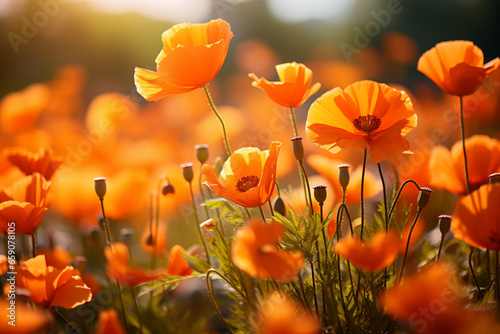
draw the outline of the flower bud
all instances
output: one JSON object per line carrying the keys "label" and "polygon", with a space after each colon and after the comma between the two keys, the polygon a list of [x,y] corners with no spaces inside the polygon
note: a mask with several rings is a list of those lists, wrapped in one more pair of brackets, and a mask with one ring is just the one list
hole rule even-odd
{"label": "flower bud", "polygon": [[283,200],[279,195],[275,200],[273,206],[273,210],[283,216],[286,216],[286,206]]}
{"label": "flower bud", "polygon": [[450,231],[452,217],[448,215],[441,215],[438,217],[439,219],[438,223],[441,233],[444,235]]}
{"label": "flower bud", "polygon": [[211,218],[200,224],[200,229],[203,236],[207,241],[211,243],[214,240],[215,236],[214,230],[217,223],[216,219]]}
{"label": "flower bud", "polygon": [[339,182],[343,190],[345,190],[347,187],[349,183],[350,179],[349,168],[350,166],[346,164],[343,164],[338,166],[339,170]]}
{"label": "flower bud", "polygon": [[314,196],[317,202],[322,206],[327,197],[327,187],[323,185],[317,185],[313,187],[314,192]]}
{"label": "flower bud", "polygon": [[208,160],[209,154],[209,146],[204,144],[198,144],[200,145],[195,145],[196,152],[196,156],[198,160],[201,164],[203,164]]}
{"label": "flower bud", "polygon": [[489,175],[489,183],[493,184],[494,183],[500,183],[500,173],[494,173]]}
{"label": "flower bud", "polygon": [[419,193],[417,201],[417,205],[418,209],[422,209],[427,205],[431,195],[432,191],[430,188],[424,187],[420,189],[420,193]]}
{"label": "flower bud", "polygon": [[184,163],[186,164],[181,164],[181,168],[183,169],[183,175],[185,179],[187,182],[191,182],[192,181],[194,177],[193,164],[191,163]]}
{"label": "flower bud", "polygon": [[102,177],[98,177],[94,179],[95,185],[95,189],[96,193],[101,201],[102,201],[104,196],[105,196],[107,188],[106,187],[106,178]]}
{"label": "flower bud", "polygon": [[173,186],[171,185],[169,180],[167,178],[167,184],[163,186],[161,191],[164,196],[170,194],[175,194],[175,190]]}
{"label": "flower bud", "polygon": [[304,150],[302,142],[303,137],[293,137],[291,140],[293,144],[293,150],[296,160],[301,161],[303,160],[304,156]]}

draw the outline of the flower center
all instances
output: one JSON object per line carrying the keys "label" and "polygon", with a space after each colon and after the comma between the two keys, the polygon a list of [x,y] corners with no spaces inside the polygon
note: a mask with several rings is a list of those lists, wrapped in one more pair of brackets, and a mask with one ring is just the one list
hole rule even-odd
{"label": "flower center", "polygon": [[245,192],[255,187],[259,184],[259,180],[260,181],[258,177],[254,175],[249,175],[251,176],[245,176],[241,178],[238,180],[236,185],[237,191],[244,192]]}
{"label": "flower center", "polygon": [[364,132],[369,133],[376,130],[380,127],[381,122],[380,118],[374,115],[368,115],[364,116],[360,116],[353,121],[353,125],[360,131]]}

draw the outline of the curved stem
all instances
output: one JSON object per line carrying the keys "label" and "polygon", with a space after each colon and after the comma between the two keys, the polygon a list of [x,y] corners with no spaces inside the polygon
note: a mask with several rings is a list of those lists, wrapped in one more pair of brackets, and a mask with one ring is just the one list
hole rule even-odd
{"label": "curved stem", "polygon": [[193,211],[195,215],[195,222],[198,233],[203,245],[206,255],[207,259],[207,263],[211,266],[210,257],[206,243],[206,242],[201,232],[200,223],[199,219],[195,202],[195,200],[191,182],[187,182],[189,183],[190,192],[192,201],[193,209]]}
{"label": "curved stem", "polygon": [[[388,232],[389,224],[387,206],[386,186],[383,174],[381,167],[381,163],[377,163],[379,174],[381,179],[383,194],[384,207],[385,225],[385,230],[386,234]],[[384,288],[386,288],[387,284],[388,275],[388,271],[387,266],[384,270]]]}
{"label": "curved stem", "polygon": [[417,212],[416,216],[413,223],[412,224],[408,237],[405,251],[403,261],[399,278],[399,282],[400,281],[403,275],[405,265],[408,252],[410,243],[411,236],[414,228],[416,224],[420,214],[422,210],[420,207]]}
{"label": "curved stem", "polygon": [[[469,268],[475,284],[478,291],[478,295],[481,300],[483,297],[482,292],[479,285],[474,269],[473,270],[472,258],[475,248],[471,246],[471,250],[470,251],[468,260]],[[498,259],[497,260],[498,262]]]}
{"label": "curved stem", "polygon": [[261,205],[260,207],[259,205],[259,210],[261,214],[261,216],[264,222],[266,222],[266,218]]}
{"label": "curved stem", "polygon": [[228,156],[231,156],[232,152],[229,145],[227,133],[225,123],[223,119],[217,110],[217,109],[214,103],[208,90],[207,84],[206,86],[205,84],[204,89],[204,90],[211,108],[214,113],[218,119],[221,125],[223,133],[225,146]]}
{"label": "curved stem", "polygon": [[364,180],[365,176],[366,164],[367,152],[368,148],[365,148],[364,152],[363,163],[361,181],[360,201],[361,211],[361,224],[360,237],[360,241],[363,241],[364,218],[365,213],[364,200]]}
{"label": "curved stem", "polygon": [[469,180],[468,167],[466,151],[465,140],[465,132],[464,128],[463,111],[463,97],[461,96],[459,97],[460,103],[460,117],[462,146],[463,150],[464,161],[464,165],[466,185],[467,194],[470,194],[470,184]]}
{"label": "curved stem", "polygon": [[402,191],[407,184],[410,183],[414,184],[417,188],[419,190],[421,190],[417,182],[411,179],[407,179],[409,180],[405,180],[401,185],[398,191],[395,199],[391,206],[391,208],[389,212],[388,219],[390,221],[398,200],[402,192]]}

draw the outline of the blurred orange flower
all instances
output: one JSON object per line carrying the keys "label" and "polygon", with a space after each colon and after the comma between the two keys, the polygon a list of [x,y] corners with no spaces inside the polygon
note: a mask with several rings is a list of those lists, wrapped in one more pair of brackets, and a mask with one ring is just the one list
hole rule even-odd
{"label": "blurred orange flower", "polygon": [[58,269],[63,269],[71,263],[72,258],[70,253],[64,249],[58,247],[54,247],[50,249],[43,249],[38,252],[38,255],[44,255],[47,266],[51,266]]}
{"label": "blurred orange flower", "polygon": [[38,207],[48,207],[48,193],[50,188],[51,182],[46,181],[42,175],[38,173],[35,173],[31,175],[21,177],[0,191],[0,202],[11,200],[22,202],[28,202]]}
{"label": "blurred orange flower", "polygon": [[205,164],[202,168],[202,174],[204,175],[206,184],[209,186],[216,196],[222,196],[240,205],[247,207],[256,207],[261,206],[269,200],[273,192],[276,178],[276,169],[278,154],[281,146],[281,142],[272,142],[269,150],[263,151],[253,147],[245,147],[235,151],[224,164],[223,169],[218,178],[214,167]]}
{"label": "blurred orange flower", "polygon": [[[339,202],[342,200],[342,188],[339,182],[339,173],[338,166],[344,164],[340,161],[331,159],[322,155],[314,154],[307,157],[307,163],[330,182],[336,197]],[[350,172],[350,180],[346,190],[346,198],[345,196],[346,205],[359,204],[361,196],[361,186],[362,166],[360,165]],[[381,182],[378,181],[371,171],[367,170],[365,171],[364,186],[364,199],[369,198],[378,194],[382,189]]]}
{"label": "blurred orange flower", "polygon": [[370,149],[372,161],[377,164],[388,157],[400,152],[409,153],[409,143],[403,137],[417,125],[417,118],[410,99],[404,91],[398,91],[384,84],[366,80],[354,83],[344,90],[336,88],[325,93],[312,104],[309,110],[306,126],[306,133],[310,140],[333,153],[337,153],[342,149],[357,147],[365,149],[368,145]]}
{"label": "blurred orange flower", "polygon": [[[433,149],[429,162],[430,185],[434,187],[443,189],[456,194],[465,195],[467,192],[466,188],[463,156],[462,141],[458,141],[451,147],[451,152],[443,146],[438,146]],[[469,182],[471,191],[479,188],[480,186],[489,182],[488,176],[493,173],[500,172],[500,141],[489,137],[485,135],[475,135],[465,139],[465,145],[467,150]]]}
{"label": "blurred orange flower", "polygon": [[427,76],[445,92],[452,95],[463,96],[472,94],[479,88],[481,84],[488,76],[492,72],[500,66],[500,59],[496,58],[485,65],[482,50],[470,41],[449,41],[439,43],[431,49],[425,52],[420,58],[418,64],[418,70]]}
{"label": "blurred orange flower", "polygon": [[117,313],[115,309],[110,309],[108,310],[104,310],[99,313],[99,318],[96,327],[95,334],[125,334],[127,333],[121,324]]}
{"label": "blurred orange flower", "polygon": [[271,82],[263,78],[258,78],[253,72],[248,75],[253,79],[252,86],[262,89],[268,96],[271,100],[284,107],[298,107],[304,103],[309,97],[317,92],[321,86],[321,84],[317,83],[310,87],[312,79],[312,71],[303,64],[294,62],[290,63],[286,63],[275,66],[280,80],[279,82]]}
{"label": "blurred orange flower", "polygon": [[256,333],[261,334],[317,334],[321,332],[320,320],[311,313],[308,312],[286,295],[274,292],[263,301],[259,307],[258,317],[256,323]]}
{"label": "blurred orange flower", "polygon": [[136,67],[134,79],[138,91],[147,101],[157,101],[167,96],[191,91],[205,86],[217,75],[226,57],[229,43],[233,36],[230,25],[222,19],[218,19],[202,24],[192,24],[186,23],[175,25],[163,33],[162,37],[163,47],[156,59],[157,72]]}
{"label": "blurred orange flower", "polygon": [[399,251],[401,239],[400,239],[396,230],[392,229],[386,233],[383,231],[376,233],[371,241],[367,242],[361,242],[357,237],[350,235],[339,242],[334,244],[334,252],[345,258],[359,268],[368,271],[374,271],[384,269],[393,263]]}
{"label": "blurred orange flower", "polygon": [[18,288],[23,289],[28,291],[30,299],[37,304],[46,308],[50,308],[58,306],[66,308],[73,308],[83,304],[91,300],[92,296],[90,288],[85,285],[80,276],[73,276],[73,267],[69,266],[63,269],[58,269],[46,265],[45,258],[42,254],[38,256],[23,262],[17,267],[17,280]]}
{"label": "blurred orange flower", "polygon": [[[16,302],[14,306],[14,313],[8,308],[12,306],[9,300],[2,299],[0,302],[0,316],[2,320],[0,323],[0,333],[21,334],[28,334],[45,332],[44,329],[48,329],[49,324],[51,319],[49,313],[40,309],[35,309],[21,302]],[[8,323],[14,319],[14,326]]]}
{"label": "blurred orange flower", "polygon": [[171,249],[169,253],[168,263],[167,270],[168,274],[172,275],[183,276],[187,276],[191,274],[193,270],[189,265],[185,259],[181,255],[181,253],[187,253],[183,247],[179,245],[174,245]]}
{"label": "blurred orange flower", "polygon": [[115,242],[110,246],[106,247],[104,251],[107,262],[107,271],[109,276],[125,286],[135,286],[140,284],[158,279],[166,275],[166,271],[161,268],[154,271],[148,270],[138,267],[132,267],[129,263],[129,252],[127,246],[120,242]]}
{"label": "blurred orange flower", "polygon": [[62,162],[61,158],[54,156],[52,150],[48,150],[42,147],[36,154],[24,148],[18,147],[4,149],[4,153],[7,157],[10,163],[16,166],[27,175],[37,172],[44,176],[45,180],[49,180],[53,175]]}
{"label": "blurred orange flower", "polygon": [[500,184],[495,183],[493,184],[487,184],[474,191],[469,195],[463,197],[458,200],[452,219],[451,229],[457,239],[461,240],[472,246],[495,251],[500,251]]}
{"label": "blurred orange flower", "polygon": [[269,224],[265,223],[258,219],[252,219],[236,232],[235,239],[231,252],[232,260],[236,266],[251,276],[262,279],[272,278],[274,280],[281,282],[289,282],[298,275],[304,263],[304,257],[301,252],[283,251],[279,250],[275,244],[281,241],[285,232],[283,225],[274,221]]}
{"label": "blurred orange flower", "polygon": [[13,222],[15,223],[15,232],[23,234],[33,234],[37,229],[47,210],[45,207],[38,207],[28,202],[9,201],[11,200],[0,203],[0,229],[6,231],[10,225],[9,224]]}

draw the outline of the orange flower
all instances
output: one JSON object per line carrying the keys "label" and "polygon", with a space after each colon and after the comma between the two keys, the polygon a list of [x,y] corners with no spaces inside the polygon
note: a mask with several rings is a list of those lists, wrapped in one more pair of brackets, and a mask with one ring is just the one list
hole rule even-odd
{"label": "orange flower", "polygon": [[434,47],[423,54],[420,58],[418,64],[418,70],[427,76],[445,92],[452,95],[463,96],[472,94],[479,88],[481,84],[488,76],[492,72],[500,66],[500,59],[496,58],[488,63],[484,64],[483,52],[470,41],[450,41],[439,43]]}
{"label": "orange flower", "polygon": [[50,308],[58,306],[66,308],[73,308],[83,304],[91,300],[92,296],[90,288],[85,285],[80,276],[73,276],[73,267],[69,266],[63,269],[58,269],[46,265],[45,258],[42,254],[38,256],[23,262],[17,267],[17,280],[18,288],[27,290],[32,301],[41,306],[46,308]]}
{"label": "orange flower", "polygon": [[320,323],[319,319],[312,314],[307,312],[289,297],[276,292],[272,292],[260,305],[256,325],[257,329],[256,333],[261,334],[317,334],[321,332]]}
{"label": "orange flower", "polygon": [[95,334],[126,334],[125,330],[121,324],[117,312],[113,308],[108,310],[104,310],[99,313],[99,319],[96,326]]}
{"label": "orange flower", "polygon": [[11,200],[22,202],[28,202],[38,207],[48,207],[48,193],[50,188],[51,182],[47,181],[40,173],[34,173],[34,174],[22,177],[0,191],[0,202]]}
{"label": "orange flower", "polygon": [[168,265],[167,270],[168,274],[172,275],[183,276],[187,276],[191,274],[193,270],[189,265],[185,259],[181,255],[181,253],[187,253],[183,247],[179,245],[174,245],[171,249],[169,255]]}
{"label": "orange flower", "polygon": [[500,251],[500,210],[499,206],[500,200],[500,184],[495,183],[493,184],[487,184],[474,191],[469,195],[463,197],[458,200],[452,219],[451,229],[457,239],[461,240],[472,246],[495,251]]}
{"label": "orange flower", "polygon": [[[331,159],[319,154],[315,154],[307,157],[307,163],[330,182],[336,197],[339,202],[342,200],[342,189],[339,182],[339,173],[338,166],[344,163],[340,161]],[[346,205],[359,204],[361,196],[361,186],[362,166],[357,166],[350,174],[350,179],[349,184],[346,190]],[[370,171],[366,169],[365,173],[364,186],[364,199],[369,198],[378,194],[382,189],[382,185]]]}
{"label": "orange flower", "polygon": [[[13,309],[9,309],[12,305],[9,300],[0,300],[0,316],[2,320],[0,323],[0,333],[20,334],[24,334],[48,332],[43,329],[47,329],[50,322],[50,316],[47,312],[40,309],[34,309],[20,302],[16,302]],[[12,320],[15,325],[9,324]]]}
{"label": "orange flower", "polygon": [[222,19],[218,19],[202,24],[191,24],[185,23],[176,25],[164,32],[162,36],[163,48],[156,59],[157,72],[136,67],[134,79],[138,91],[147,101],[156,101],[168,96],[188,92],[205,86],[217,75],[226,57],[229,43],[233,36],[230,25]]}
{"label": "orange flower", "polygon": [[397,231],[392,229],[387,233],[382,231],[377,233],[370,242],[361,242],[356,236],[349,236],[334,245],[334,251],[351,262],[358,268],[368,271],[374,271],[384,269],[393,263],[399,251],[400,241]]}
{"label": "orange flower", "polygon": [[252,86],[262,89],[268,96],[271,100],[284,107],[298,107],[304,103],[309,97],[317,92],[321,85],[317,83],[310,87],[312,79],[312,71],[304,65],[294,62],[292,63],[286,63],[275,66],[280,80],[279,82],[270,82],[264,78],[259,78],[253,73],[249,74],[250,77],[256,81],[252,81]]}
{"label": "orange flower", "polygon": [[232,260],[236,266],[251,276],[261,279],[266,279],[270,278],[280,282],[289,282],[298,275],[305,261],[301,252],[283,251],[276,248],[275,244],[281,241],[285,232],[283,225],[274,221],[269,224],[267,224],[258,219],[252,219],[236,232],[235,239],[231,252]]}
{"label": "orange flower", "polygon": [[344,90],[336,88],[325,93],[312,104],[309,110],[306,126],[306,133],[310,140],[333,153],[337,153],[342,149],[357,147],[365,149],[368,145],[373,162],[377,163],[392,155],[402,152],[409,153],[409,143],[403,137],[417,125],[417,117],[408,95],[403,91],[397,91],[389,86],[371,81],[360,81],[349,86]]}
{"label": "orange flower", "polygon": [[0,203],[0,229],[6,231],[13,221],[15,224],[15,232],[25,234],[31,234],[35,232],[46,212],[48,208],[42,207],[38,207],[28,202],[8,201]]}
{"label": "orange flower", "polygon": [[107,271],[109,276],[125,286],[135,286],[147,282],[159,279],[167,274],[164,269],[160,269],[153,271],[148,270],[138,267],[131,267],[129,263],[129,252],[127,247],[124,243],[116,242],[110,246],[106,247],[104,251],[107,262]]}
{"label": "orange flower", "polygon": [[41,147],[37,154],[25,149],[17,147],[18,148],[5,148],[4,153],[10,162],[27,175],[37,172],[43,175],[48,181],[53,175],[62,162],[61,158],[53,156],[52,151]]}
{"label": "orange flower", "polygon": [[247,207],[256,207],[261,206],[269,200],[273,192],[276,178],[276,169],[278,154],[281,146],[281,142],[272,142],[269,150],[263,151],[253,147],[248,147],[242,148],[234,152],[224,164],[223,169],[218,178],[214,168],[208,165],[203,165],[202,169],[202,173],[205,177],[205,182],[209,186],[216,196],[222,196],[240,205]]}
{"label": "orange flower", "polygon": [[[442,146],[438,146],[433,149],[429,162],[430,178],[430,184],[435,187],[443,189],[456,194],[464,195],[467,193],[465,179],[464,164],[462,142],[458,141],[452,146],[451,151]],[[468,160],[468,170],[470,186],[471,191],[478,189],[480,186],[489,182],[488,176],[493,173],[500,172],[500,141],[491,138],[485,135],[475,135],[466,139],[465,142]]]}
{"label": "orange flower", "polygon": [[50,249],[43,249],[38,252],[38,255],[45,255],[45,260],[47,265],[54,267],[58,269],[63,269],[71,263],[72,258],[70,253],[64,249],[58,247],[54,247]]}

